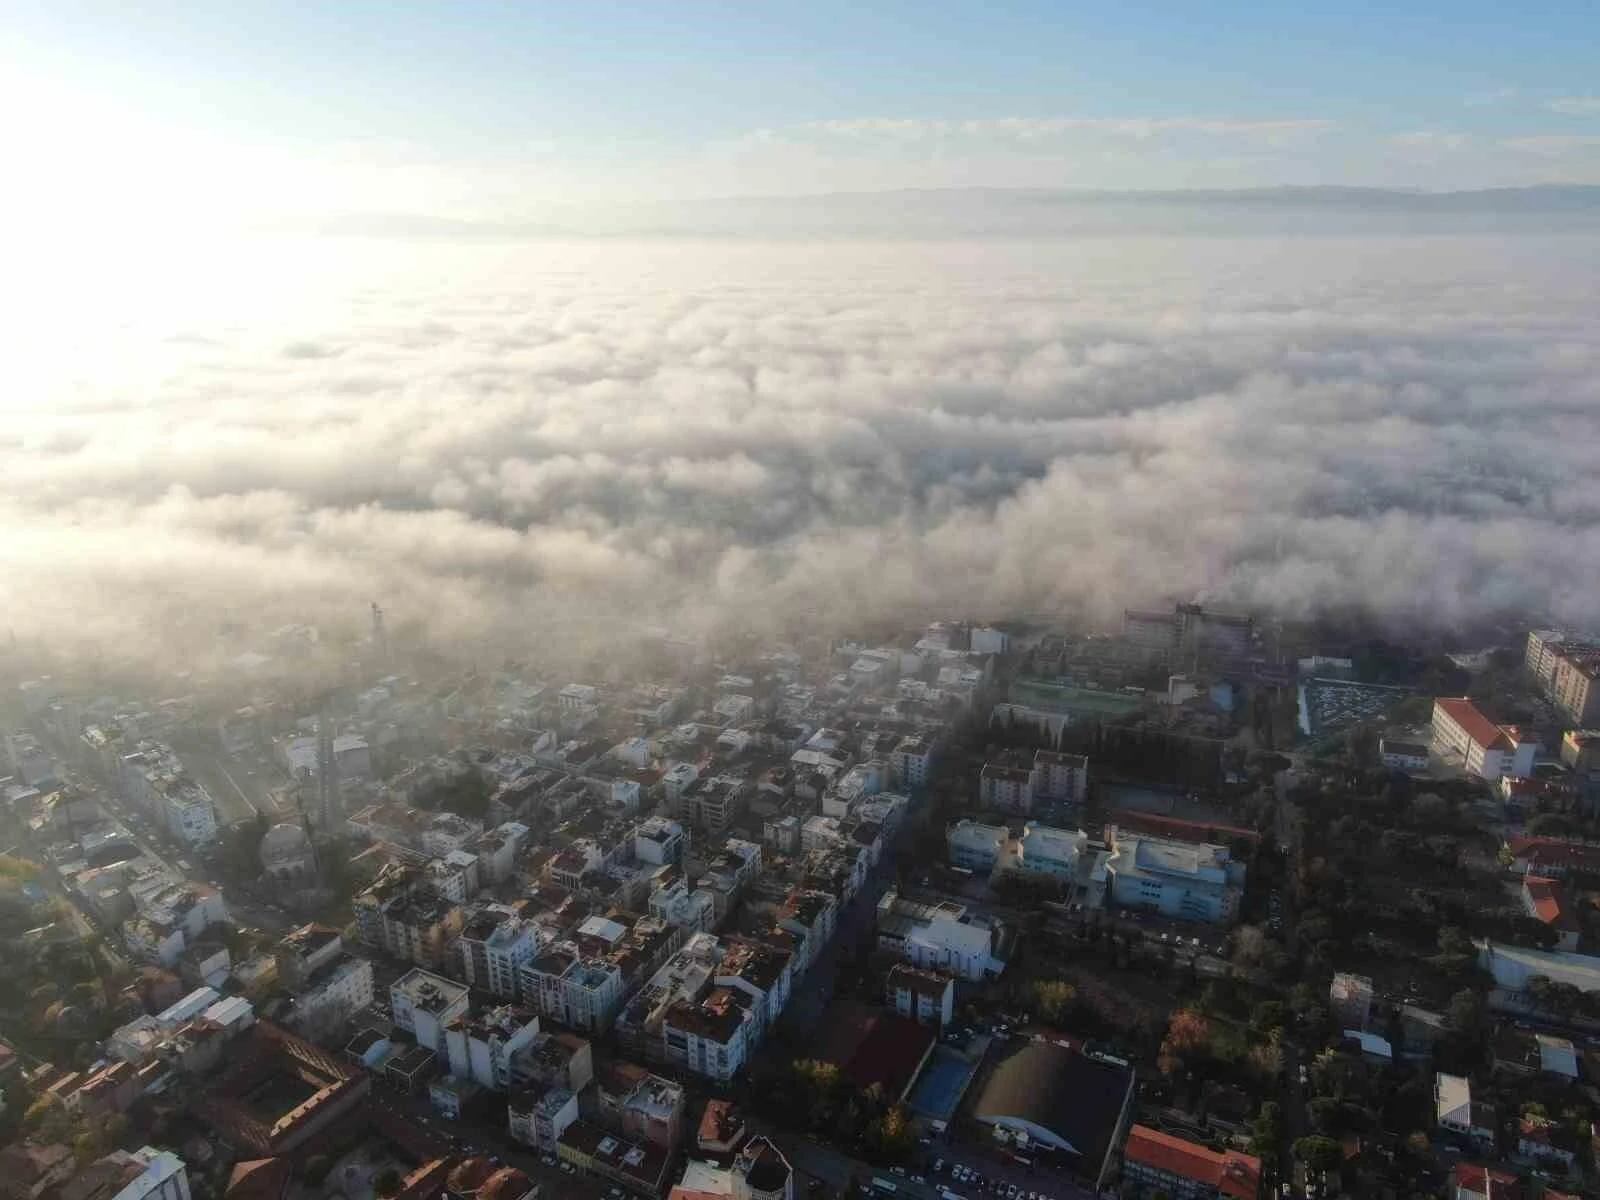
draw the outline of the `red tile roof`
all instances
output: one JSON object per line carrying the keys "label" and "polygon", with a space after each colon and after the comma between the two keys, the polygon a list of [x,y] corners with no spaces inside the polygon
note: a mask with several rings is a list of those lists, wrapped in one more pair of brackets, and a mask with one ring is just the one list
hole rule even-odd
{"label": "red tile roof", "polygon": [[1458,1163],[1454,1169],[1453,1181],[1457,1189],[1496,1200],[1519,1200],[1522,1194],[1520,1182],[1516,1176],[1508,1172],[1481,1164]]}
{"label": "red tile roof", "polygon": [[1565,931],[1575,931],[1577,927],[1572,915],[1565,905],[1563,889],[1557,881],[1544,877],[1529,875],[1524,878],[1524,887],[1537,919],[1550,926]]}
{"label": "red tile roof", "polygon": [[1512,750],[1521,735],[1514,727],[1497,725],[1481,713],[1469,698],[1464,697],[1436,698],[1434,706],[1450,717],[1465,733],[1470,739],[1484,749]]}
{"label": "red tile roof", "polygon": [[1548,837],[1519,837],[1508,840],[1507,847],[1513,859],[1520,863],[1525,863],[1529,869],[1543,869],[1577,870],[1600,873],[1600,846],[1570,842]]}
{"label": "red tile roof", "polygon": [[1261,1164],[1258,1158],[1231,1151],[1215,1152],[1206,1147],[1141,1125],[1135,1125],[1130,1130],[1124,1150],[1124,1160],[1218,1189],[1219,1194],[1232,1200],[1255,1200],[1259,1192]]}

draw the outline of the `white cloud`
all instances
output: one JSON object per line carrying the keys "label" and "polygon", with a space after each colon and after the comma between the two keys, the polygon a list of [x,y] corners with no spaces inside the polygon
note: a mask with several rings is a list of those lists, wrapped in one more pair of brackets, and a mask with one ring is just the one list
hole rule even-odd
{"label": "white cloud", "polygon": [[[1600,253],[1592,239],[1229,239],[820,245],[688,242],[272,247],[260,257],[222,252],[157,321],[110,339],[129,309],[60,308],[78,321],[0,437],[0,583],[17,636],[197,661],[223,619],[264,626],[303,618],[354,631],[377,596],[398,624],[424,624],[439,641],[562,655],[604,645],[620,625],[647,619],[707,629],[849,626],[863,618],[936,612],[1077,614],[1111,623],[1121,605],[1195,593],[1297,613],[1360,608],[1397,623],[1467,621],[1516,611],[1585,620],[1600,589],[1600,323],[1590,293]],[[260,298],[269,262],[290,286],[240,321],[224,283]]]}
{"label": "white cloud", "polygon": [[1551,111],[1569,115],[1591,115],[1600,114],[1600,97],[1592,96],[1574,96],[1561,98],[1551,101],[1547,106]]}
{"label": "white cloud", "polygon": [[1565,159],[1593,156],[1600,148],[1600,135],[1549,134],[1545,135],[1530,135],[1502,140],[1500,145],[1517,153],[1552,159]]}

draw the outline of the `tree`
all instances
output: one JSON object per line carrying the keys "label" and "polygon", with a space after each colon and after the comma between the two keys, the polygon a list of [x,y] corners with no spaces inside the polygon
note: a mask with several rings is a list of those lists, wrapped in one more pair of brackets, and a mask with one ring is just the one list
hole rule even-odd
{"label": "tree", "polygon": [[1047,981],[1034,984],[1034,1007],[1039,1018],[1047,1023],[1057,1025],[1064,1023],[1070,1014],[1076,999],[1076,990],[1071,984],[1064,981]]}
{"label": "tree", "polygon": [[1326,1171],[1338,1163],[1341,1152],[1339,1143],[1332,1138],[1322,1135],[1311,1135],[1298,1139],[1293,1146],[1294,1155],[1312,1171]]}
{"label": "tree", "polygon": [[397,1195],[404,1183],[397,1169],[391,1166],[385,1168],[374,1177],[373,1184],[374,1193],[381,1197],[391,1197]]}
{"label": "tree", "polygon": [[1456,1031],[1467,1036],[1477,1036],[1482,1032],[1485,1018],[1485,1009],[1482,997],[1470,989],[1463,989],[1453,994],[1447,1010],[1447,1018],[1451,1027]]}
{"label": "tree", "polygon": [[1194,1009],[1182,1009],[1172,1015],[1158,1055],[1158,1064],[1163,1073],[1172,1074],[1189,1059],[1198,1054],[1208,1043],[1211,1031],[1210,1021]]}

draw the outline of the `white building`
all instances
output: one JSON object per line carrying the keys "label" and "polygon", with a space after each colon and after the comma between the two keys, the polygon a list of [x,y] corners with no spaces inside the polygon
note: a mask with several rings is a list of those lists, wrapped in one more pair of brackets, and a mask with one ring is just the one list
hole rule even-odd
{"label": "white building", "polygon": [[136,1152],[116,1151],[99,1161],[111,1161],[127,1168],[125,1179],[137,1169],[139,1173],[124,1184],[109,1200],[192,1200],[185,1162],[175,1153],[146,1145]]}
{"label": "white building", "polygon": [[886,998],[888,1006],[900,1015],[916,1020],[920,1023],[946,1027],[953,1021],[955,994],[954,978],[942,972],[922,969],[897,963],[890,971],[887,979]]}
{"label": "white building", "polygon": [[1482,714],[1468,698],[1437,698],[1434,703],[1432,723],[1432,751],[1459,763],[1467,773],[1492,781],[1505,777],[1526,778],[1532,774],[1538,744],[1513,726],[1495,724]]}
{"label": "white building", "polygon": [[605,958],[582,955],[574,943],[564,942],[551,947],[520,969],[521,997],[544,1017],[559,1024],[591,1033],[599,1033],[608,1028],[622,1000],[625,982],[620,967]]}
{"label": "white building", "polygon": [[1427,744],[1387,737],[1380,738],[1379,749],[1380,759],[1384,767],[1394,770],[1409,772],[1421,772],[1428,770],[1430,759]]}
{"label": "white building", "polygon": [[639,862],[659,866],[681,862],[685,846],[685,830],[680,822],[661,817],[651,817],[639,825],[634,832],[634,857]]}
{"label": "white building", "polygon": [[992,930],[969,921],[962,906],[947,902],[936,905],[929,905],[903,899],[892,888],[880,899],[877,909],[877,940],[879,949],[892,954],[916,966],[944,970],[969,981],[981,980],[987,975],[999,973],[1004,965],[993,958]]}
{"label": "white building", "polygon": [[963,819],[947,828],[947,850],[950,863],[955,866],[980,873],[992,871],[1009,839],[1009,830],[1004,826],[982,824],[968,819]]}
{"label": "white building", "polygon": [[1492,1108],[1474,1100],[1470,1079],[1440,1072],[1435,1076],[1436,1123],[1441,1129],[1489,1146],[1494,1145],[1496,1134],[1496,1119]]}
{"label": "white building", "polygon": [[749,996],[733,988],[717,987],[701,1001],[679,1001],[668,1008],[662,1022],[663,1044],[668,1061],[715,1081],[726,1081],[738,1074],[759,1038],[760,1022]]}
{"label": "white building", "polygon": [[343,953],[311,973],[294,995],[293,1004],[286,1023],[303,1036],[315,1040],[330,1036],[356,1014],[370,1007],[375,1000],[375,981],[372,961]]}
{"label": "white building", "polygon": [[692,931],[707,931],[715,923],[715,898],[709,890],[700,888],[691,891],[682,875],[675,875],[669,882],[653,889],[649,901],[650,914],[668,923]]}
{"label": "white building", "polygon": [[1041,749],[1035,752],[1033,770],[1036,795],[1042,799],[1063,801],[1080,804],[1086,802],[1088,791],[1088,760],[1085,756],[1065,754],[1049,750]]}
{"label": "white building", "polygon": [[713,974],[713,985],[743,992],[751,1000],[751,1008],[759,1021],[758,1036],[773,1025],[787,1005],[791,991],[795,963],[794,956],[786,949],[760,942],[734,939],[727,944]]}
{"label": "white building", "polygon": [[1124,833],[1114,828],[1110,831],[1113,852],[1105,864],[1112,898],[1119,905],[1153,911],[1179,919],[1217,923],[1229,923],[1236,917],[1244,883],[1245,866],[1233,861],[1227,847],[1173,841]]}
{"label": "white building", "polygon": [[186,778],[172,781],[160,791],[161,812],[163,823],[173,836],[192,846],[206,845],[216,838],[218,829],[215,805],[209,793],[197,783]]}
{"label": "white building", "polygon": [[1081,830],[1066,830],[1045,826],[1031,820],[1026,823],[1017,847],[1013,869],[1022,874],[1047,877],[1070,883],[1076,882],[1081,857],[1088,848],[1089,836]]}
{"label": "white building", "polygon": [[501,905],[490,905],[472,915],[464,924],[461,933],[453,944],[452,956],[461,977],[470,986],[502,998],[515,998],[519,993],[521,968],[536,958],[541,947],[541,931],[536,924],[518,917],[514,910]]}
{"label": "white building", "polygon": [[473,1019],[462,1015],[451,1022],[445,1030],[445,1044],[452,1075],[459,1079],[469,1079],[483,1088],[504,1092],[511,1087],[513,1080],[513,1059],[536,1039],[540,1031],[539,1019],[532,1012],[502,1005]]}
{"label": "white building", "polygon": [[415,1035],[418,1044],[441,1054],[445,1052],[445,1028],[458,1018],[466,1016],[469,1009],[469,991],[467,987],[419,968],[413,968],[390,987],[391,1010],[396,1026]]}

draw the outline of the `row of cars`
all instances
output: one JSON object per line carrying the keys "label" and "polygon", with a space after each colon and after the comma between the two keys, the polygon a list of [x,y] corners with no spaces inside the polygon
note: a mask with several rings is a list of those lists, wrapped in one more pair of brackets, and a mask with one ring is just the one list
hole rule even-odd
{"label": "row of cars", "polygon": [[[1005,1200],[1051,1200],[1047,1194],[1024,1189],[1016,1184],[986,1177],[980,1172],[964,1164],[957,1162],[948,1165],[948,1174],[951,1179],[974,1193],[985,1192]],[[940,1158],[934,1161],[932,1169],[936,1176],[945,1174],[947,1165],[944,1159]],[[957,1196],[957,1200],[965,1200],[940,1184],[936,1184],[945,1197]],[[912,1176],[915,1182],[925,1182],[921,1176]]]}

